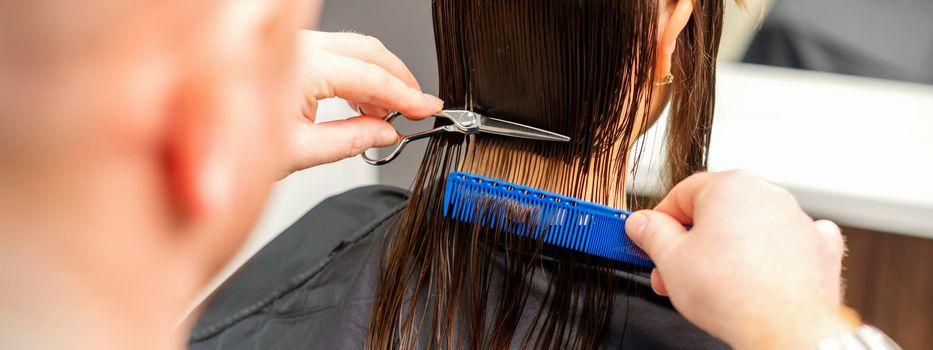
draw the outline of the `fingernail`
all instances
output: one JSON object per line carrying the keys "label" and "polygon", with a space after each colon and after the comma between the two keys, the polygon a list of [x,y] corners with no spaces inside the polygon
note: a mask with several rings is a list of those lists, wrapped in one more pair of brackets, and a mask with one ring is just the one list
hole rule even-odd
{"label": "fingernail", "polygon": [[640,237],[648,221],[648,217],[644,213],[636,212],[629,216],[626,220],[626,224],[625,228],[627,233],[631,238],[636,239]]}
{"label": "fingernail", "polygon": [[379,140],[379,144],[383,146],[388,145],[392,145],[398,141],[398,133],[393,129],[387,129],[380,132],[378,139]]}
{"label": "fingernail", "polygon": [[436,97],[429,94],[424,94],[425,100],[426,98],[427,103],[433,106],[435,110],[440,110],[442,109],[444,105],[444,101]]}

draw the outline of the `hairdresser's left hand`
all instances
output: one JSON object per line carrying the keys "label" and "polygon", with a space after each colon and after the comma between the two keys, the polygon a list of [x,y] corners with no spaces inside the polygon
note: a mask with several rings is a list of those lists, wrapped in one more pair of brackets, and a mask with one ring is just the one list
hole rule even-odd
{"label": "hairdresser's left hand", "polygon": [[[389,110],[400,111],[408,117],[418,119],[434,114],[443,108],[443,103],[440,99],[422,92],[415,78],[403,62],[375,38],[353,33],[330,33],[311,31],[301,31],[298,36],[299,61],[298,65],[300,82],[302,87],[302,114],[294,117],[294,125],[289,125],[289,168],[287,173],[355,156],[369,148],[392,145],[397,141],[398,135],[391,125],[382,120]],[[362,109],[367,114],[343,120],[319,123],[315,123],[318,100],[339,97]]]}
{"label": "hairdresser's left hand", "polygon": [[[804,212],[790,192],[746,172],[696,173],[675,186],[654,210],[639,211],[628,218],[625,231],[657,264],[651,276],[651,285],[658,294],[669,295],[672,303],[688,320],[737,349],[815,349],[819,340],[854,330],[860,323],[842,306],[841,270],[845,247],[839,227],[828,221],[815,221]],[[689,231],[684,228],[685,223],[693,226]]]}

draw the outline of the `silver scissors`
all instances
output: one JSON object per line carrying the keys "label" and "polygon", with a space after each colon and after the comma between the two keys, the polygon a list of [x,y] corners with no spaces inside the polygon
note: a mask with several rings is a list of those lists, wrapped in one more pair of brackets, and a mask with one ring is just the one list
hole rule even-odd
{"label": "silver scissors", "polygon": [[[402,151],[406,145],[412,141],[451,132],[455,132],[469,135],[482,133],[534,140],[566,142],[571,139],[563,135],[516,123],[490,117],[469,110],[444,110],[432,117],[441,118],[449,120],[453,123],[408,135],[400,135],[400,141],[390,154],[381,159],[372,159],[364,152],[361,156],[363,160],[372,165],[384,165],[395,159]],[[391,124],[395,118],[403,115],[398,112],[393,112],[386,116],[385,120]]]}

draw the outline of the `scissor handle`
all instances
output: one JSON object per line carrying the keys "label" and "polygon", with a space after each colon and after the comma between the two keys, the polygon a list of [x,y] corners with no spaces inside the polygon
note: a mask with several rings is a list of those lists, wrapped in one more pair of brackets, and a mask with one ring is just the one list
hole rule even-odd
{"label": "scissor handle", "polygon": [[[377,166],[383,165],[388,163],[395,159],[402,151],[409,142],[424,138],[426,138],[452,131],[451,125],[447,125],[434,128],[434,129],[423,131],[408,135],[399,134],[400,138],[398,145],[394,148],[390,154],[380,159],[373,159],[367,156],[365,150],[361,155],[362,159],[369,164]],[[392,112],[383,119],[390,124],[398,117],[404,115],[399,112]],[[439,117],[447,118],[447,116],[440,114],[434,116]]]}

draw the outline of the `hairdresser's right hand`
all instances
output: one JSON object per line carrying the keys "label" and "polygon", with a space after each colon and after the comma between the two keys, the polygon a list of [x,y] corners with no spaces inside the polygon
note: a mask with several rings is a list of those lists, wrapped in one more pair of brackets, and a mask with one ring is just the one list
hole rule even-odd
{"label": "hairdresser's right hand", "polygon": [[[393,145],[398,139],[398,135],[392,126],[383,120],[389,110],[402,112],[407,117],[415,119],[424,118],[443,109],[443,101],[433,96],[423,93],[414,76],[403,62],[375,38],[353,33],[331,33],[302,30],[298,34],[300,97],[301,112],[289,117],[288,163],[283,176],[295,171],[356,156],[369,148]],[[316,122],[318,101],[334,97],[342,98],[366,114],[342,120],[323,122]]]}
{"label": "hairdresser's right hand", "polygon": [[[657,266],[651,277],[652,288],[659,294],[669,296],[674,306],[691,322],[739,349],[814,349],[819,340],[852,330],[859,325],[841,311],[841,262],[845,251],[840,229],[830,221],[814,221],[802,211],[795,199],[788,191],[745,172],[697,173],[677,185],[655,209],[635,213],[628,219],[626,229],[632,239],[650,255]],[[688,232],[683,225],[693,225]]]}

